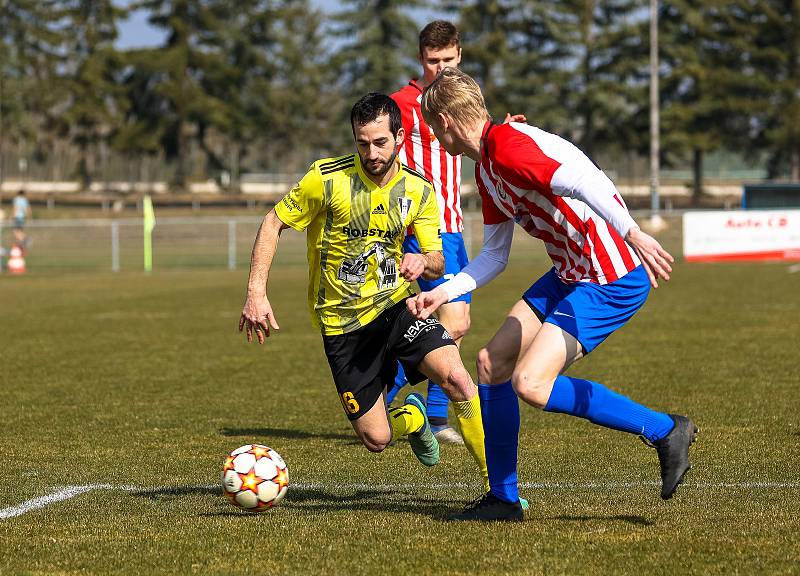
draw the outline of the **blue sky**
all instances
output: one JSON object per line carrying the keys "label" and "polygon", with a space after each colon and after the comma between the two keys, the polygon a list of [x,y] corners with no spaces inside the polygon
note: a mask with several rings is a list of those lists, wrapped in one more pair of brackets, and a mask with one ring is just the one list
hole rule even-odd
{"label": "blue sky", "polygon": [[[165,34],[161,31],[150,26],[147,22],[147,14],[143,11],[136,11],[130,15],[128,19],[120,23],[119,30],[119,36],[116,44],[118,49],[128,49],[158,45],[164,38]],[[441,13],[428,9],[417,9],[411,12],[421,24],[437,17],[442,17]],[[312,4],[325,12],[332,12],[341,6],[339,0],[312,0]],[[127,5],[130,0],[118,0],[118,4]]]}

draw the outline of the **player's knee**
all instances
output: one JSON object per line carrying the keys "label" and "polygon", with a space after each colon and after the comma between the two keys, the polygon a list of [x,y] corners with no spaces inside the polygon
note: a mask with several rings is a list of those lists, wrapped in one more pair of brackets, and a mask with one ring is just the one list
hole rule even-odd
{"label": "player's knee", "polygon": [[492,367],[491,356],[486,348],[481,348],[477,354],[476,365],[477,374],[480,382],[488,384],[492,382],[491,378],[492,374]]}
{"label": "player's knee", "polygon": [[483,348],[478,352],[477,359],[477,371],[480,382],[486,384],[498,384],[508,380],[513,369],[513,364],[507,362],[493,354],[487,348]]}
{"label": "player's knee", "polygon": [[367,450],[371,452],[378,453],[382,452],[391,442],[391,433],[368,431],[364,431],[358,434],[360,440]]}
{"label": "player's knee", "polygon": [[517,395],[524,401],[530,405],[542,409],[546,406],[550,396],[555,378],[551,378],[545,375],[537,374],[524,370],[517,370],[512,377],[512,385]]}
{"label": "player's knee", "polygon": [[442,380],[441,387],[450,400],[459,402],[467,400],[474,395],[474,384],[469,374],[464,366],[460,365],[450,369],[446,376]]}

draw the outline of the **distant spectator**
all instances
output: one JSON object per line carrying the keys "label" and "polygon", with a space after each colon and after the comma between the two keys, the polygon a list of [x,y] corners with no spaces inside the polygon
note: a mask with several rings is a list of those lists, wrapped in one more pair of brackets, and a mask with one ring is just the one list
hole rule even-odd
{"label": "distant spectator", "polygon": [[14,235],[15,243],[24,247],[26,237],[24,229],[26,222],[31,216],[31,211],[30,204],[23,190],[20,190],[13,201],[14,227]]}

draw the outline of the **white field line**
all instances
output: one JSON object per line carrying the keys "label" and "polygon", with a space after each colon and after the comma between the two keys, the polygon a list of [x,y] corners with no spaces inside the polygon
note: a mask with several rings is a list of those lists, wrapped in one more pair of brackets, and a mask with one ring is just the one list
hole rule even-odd
{"label": "white field line", "polygon": [[[90,484],[86,485],[61,487],[52,493],[25,501],[17,505],[0,509],[0,520],[13,518],[58,502],[70,499],[93,490],[113,490],[127,492],[145,492],[160,491],[166,493],[173,491],[179,492],[187,489],[210,490],[222,487],[216,484],[211,485],[144,487],[130,485]],[[294,483],[289,486],[299,490],[368,491],[387,492],[409,490],[437,490],[476,489],[478,484],[471,483],[421,483],[387,484],[353,483],[340,484],[339,483]],[[564,482],[523,482],[518,485],[523,489],[560,490],[615,490],[659,486],[659,482],[588,482],[584,483]],[[683,486],[704,489],[782,490],[791,490],[800,489],[800,482],[745,481],[741,482],[686,482]]]}
{"label": "white field line", "polygon": [[51,494],[26,501],[16,506],[0,509],[0,519],[6,519],[22,515],[31,511],[45,507],[53,503],[73,498],[86,492],[97,489],[113,489],[114,486],[107,484],[92,484],[94,485],[72,486],[64,487]]}
{"label": "white field line", "polygon": [[[478,483],[436,483],[380,484],[358,483],[342,484],[320,483],[292,483],[290,487],[309,490],[318,489],[347,490],[395,491],[406,490],[438,490],[473,489],[478,487]],[[603,481],[579,483],[569,482],[519,482],[519,488],[550,490],[587,490],[632,489],[644,487],[660,486],[661,482],[655,481],[621,482]],[[754,490],[765,489],[800,489],[800,482],[782,482],[752,481],[750,482],[720,482],[716,483],[700,482],[683,482],[682,486],[705,489],[726,488]]]}

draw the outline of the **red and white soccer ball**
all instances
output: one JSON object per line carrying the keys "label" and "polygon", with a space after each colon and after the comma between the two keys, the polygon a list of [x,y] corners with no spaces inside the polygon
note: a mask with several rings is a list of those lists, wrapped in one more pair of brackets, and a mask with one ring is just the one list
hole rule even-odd
{"label": "red and white soccer ball", "polygon": [[226,458],[222,472],[222,482],[224,493],[231,504],[250,512],[262,512],[279,503],[284,497],[288,489],[288,468],[280,455],[269,447],[257,444],[249,444],[237,448]]}

